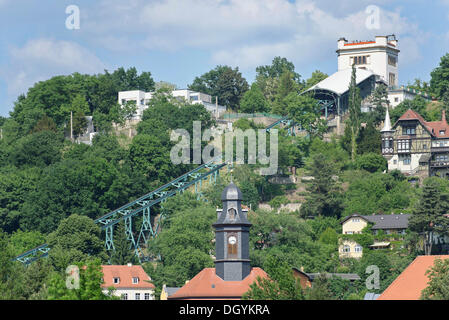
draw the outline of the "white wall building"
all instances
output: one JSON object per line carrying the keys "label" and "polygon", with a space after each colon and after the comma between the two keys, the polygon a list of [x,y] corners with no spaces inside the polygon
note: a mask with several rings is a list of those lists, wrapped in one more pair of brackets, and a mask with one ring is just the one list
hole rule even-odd
{"label": "white wall building", "polygon": [[338,48],[337,52],[338,56],[338,71],[351,68],[354,63],[359,68],[369,70],[378,75],[386,82],[389,87],[393,87],[398,85],[398,55],[400,51],[397,47],[398,42],[394,36],[376,36],[374,41],[363,41],[349,42],[344,38],[340,38],[338,41]]}
{"label": "white wall building", "polygon": [[[173,90],[172,93],[173,97],[184,100],[193,104],[201,104],[210,112],[216,117],[220,116],[222,114],[226,111],[226,107],[217,104],[212,102],[212,98],[210,95],[186,89],[181,89],[177,90]],[[134,90],[130,91],[123,91],[119,92],[118,97],[118,101],[120,105],[124,105],[127,101],[135,101],[137,106],[137,110],[134,119],[136,120],[140,120],[145,109],[148,108],[148,101],[152,98],[153,94],[152,92],[146,92],[138,90]]]}
{"label": "white wall building", "polygon": [[357,68],[368,70],[379,76],[381,80],[387,84],[388,88],[388,99],[392,109],[405,100],[411,100],[417,95],[421,95],[426,99],[430,100],[432,98],[417,91],[408,89],[403,86],[399,87],[398,58],[400,50],[398,48],[398,41],[393,34],[388,36],[376,36],[374,41],[357,41],[349,42],[344,38],[339,38],[337,51],[338,57],[338,71],[351,68],[354,62]]}
{"label": "white wall building", "polygon": [[115,290],[114,295],[121,297],[122,300],[154,300],[154,292],[155,286],[149,282],[151,279],[145,272],[141,266],[129,264],[127,265],[102,265],[103,279],[102,289],[103,287],[103,293],[108,294],[108,288],[113,287]]}

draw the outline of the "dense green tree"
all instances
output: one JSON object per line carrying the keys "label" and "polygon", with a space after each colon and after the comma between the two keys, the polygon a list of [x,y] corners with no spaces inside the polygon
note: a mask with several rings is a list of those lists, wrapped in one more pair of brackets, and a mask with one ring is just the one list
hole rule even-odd
{"label": "dense green tree", "polygon": [[240,110],[240,100],[242,99],[243,95],[249,88],[248,83],[237,67],[233,69],[228,66],[222,66],[220,65],[212,70],[200,76],[195,78],[193,82],[187,87],[191,90],[202,92],[218,98],[218,103],[236,111]]}
{"label": "dense green tree", "polygon": [[436,97],[441,99],[447,91],[449,87],[449,52],[441,58],[439,66],[434,69],[431,73],[430,86],[432,92]]}
{"label": "dense green tree", "polygon": [[421,298],[423,300],[449,300],[449,259],[435,259],[434,264],[430,269],[425,272],[429,280],[427,287],[423,291],[422,289]]}
{"label": "dense green tree", "polygon": [[[77,263],[79,278],[79,288],[74,288],[70,289],[66,287],[66,278],[61,275],[61,273],[53,273],[48,282],[48,299],[51,300],[116,300],[118,297],[113,296],[113,292],[112,287],[107,294],[103,294],[103,288],[101,287],[103,275],[101,267],[101,263],[99,259],[95,259],[86,263]],[[73,274],[68,274],[65,276],[75,276],[74,272]]]}
{"label": "dense green tree", "polygon": [[308,194],[306,201],[301,208],[301,214],[304,216],[334,216],[338,217],[340,215],[342,208],[342,201],[340,188],[337,181],[336,182],[334,176],[336,172],[331,162],[322,154],[314,155],[310,169],[310,173],[313,178],[306,187]]}
{"label": "dense green tree", "polygon": [[328,77],[328,75],[318,70],[317,70],[313,72],[310,78],[306,80],[304,90],[306,90],[312,87],[316,84],[322,81]]}
{"label": "dense green tree", "polygon": [[324,134],[327,129],[326,121],[320,118],[320,107],[317,101],[312,97],[308,95],[299,95],[295,93],[291,93],[285,98],[286,108],[286,112],[288,113],[289,119],[294,120],[295,124],[305,130],[311,135],[320,137]]}
{"label": "dense green tree", "polygon": [[169,218],[162,225],[162,229],[157,237],[153,242],[149,243],[149,249],[151,253],[160,255],[161,260],[155,268],[151,264],[144,268],[153,280],[156,287],[161,287],[164,283],[168,286],[182,286],[186,280],[189,280],[206,267],[213,267],[213,261],[211,256],[214,251],[214,234],[212,226],[216,219],[216,213],[214,208],[200,203],[192,208],[188,206],[182,209],[169,214]]}
{"label": "dense green tree", "polygon": [[425,119],[429,121],[427,114],[426,109],[428,102],[422,97],[418,95],[416,96],[415,96],[413,100],[405,100],[398,105],[390,111],[390,116],[392,123],[395,123],[408,109],[412,109],[413,110],[419,114]]}
{"label": "dense green tree", "polygon": [[443,190],[437,178],[433,177],[425,180],[423,184],[422,194],[419,201],[415,207],[412,215],[409,219],[409,228],[410,230],[418,233],[422,238],[424,242],[424,252],[426,256],[432,254],[433,240],[434,235],[437,234],[440,236],[448,235],[449,225],[448,219],[443,215],[448,213],[448,206],[449,194]]}
{"label": "dense green tree", "polygon": [[23,207],[29,193],[35,192],[39,181],[41,177],[41,170],[37,168],[18,169],[11,166],[4,166],[0,171],[0,225],[2,230],[8,233],[11,233],[19,229],[21,219],[23,215]]}
{"label": "dense green tree", "polygon": [[286,261],[279,257],[271,254],[267,259],[264,265],[264,269],[270,278],[264,278],[258,277],[255,283],[251,284],[249,290],[243,295],[242,299],[247,300],[304,300],[304,295],[299,281],[293,276],[293,272],[291,266]]}
{"label": "dense green tree", "polygon": [[269,105],[264,96],[263,93],[258,86],[257,83],[252,83],[250,90],[246,91],[241,100],[240,105],[240,111],[244,113],[266,112],[269,111]]}
{"label": "dense green tree", "polygon": [[351,80],[349,88],[349,100],[348,104],[349,112],[349,117],[347,123],[350,129],[351,139],[351,158],[354,163],[356,157],[357,151],[357,142],[356,140],[359,133],[361,122],[360,123],[361,111],[361,101],[360,90],[357,86],[356,77],[356,68],[354,64],[352,67],[352,73]]}
{"label": "dense green tree", "polygon": [[38,182],[36,188],[28,193],[25,200],[19,225],[25,230],[37,230],[43,232],[50,232],[55,229],[61,220],[75,213],[95,219],[118,207],[128,200],[129,196],[125,187],[127,180],[121,179],[121,175],[116,167],[105,159],[97,157],[91,154],[81,160],[67,159],[45,169],[41,178]]}
{"label": "dense green tree", "polygon": [[60,135],[50,131],[41,131],[26,136],[18,140],[15,144],[10,153],[10,158],[12,163],[17,166],[20,167],[27,165],[44,167],[57,162],[61,160],[61,150],[63,142],[63,137]]}
{"label": "dense green tree", "polygon": [[125,233],[125,229],[124,220],[122,220],[117,226],[114,231],[114,250],[111,251],[110,258],[110,264],[115,265],[126,265],[129,263],[135,264],[138,262],[133,250],[131,242],[127,238]]}
{"label": "dense green tree", "polygon": [[[62,271],[69,265],[81,261],[90,261],[91,259],[98,258],[104,262],[108,259],[105,250],[103,241],[101,238],[101,232],[100,227],[96,225],[92,219],[74,214],[61,221],[57,229],[48,235],[47,242],[52,249],[49,254],[50,259],[57,270]],[[67,263],[64,267],[63,261]]]}
{"label": "dense green tree", "polygon": [[387,169],[387,160],[381,155],[377,153],[367,153],[365,154],[357,157],[355,163],[355,164],[358,169],[365,170],[372,173],[377,172],[381,172]]}

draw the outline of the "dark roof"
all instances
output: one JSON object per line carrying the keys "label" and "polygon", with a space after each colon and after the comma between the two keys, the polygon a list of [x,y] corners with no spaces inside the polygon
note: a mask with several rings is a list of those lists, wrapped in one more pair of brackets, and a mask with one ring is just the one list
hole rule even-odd
{"label": "dark roof", "polygon": [[408,220],[411,214],[398,214],[376,215],[364,215],[355,214],[346,217],[341,221],[341,225],[349,219],[355,217],[359,217],[375,225],[371,228],[374,230],[379,229],[408,229]]}
{"label": "dark roof", "polygon": [[392,214],[390,215],[378,215],[364,216],[364,218],[373,223],[374,223],[373,230],[380,229],[408,229],[408,220],[411,214]]}
{"label": "dark roof", "polygon": [[[359,275],[358,274],[342,273],[323,273],[326,277],[327,278],[331,278],[336,277],[341,278],[347,280],[359,280],[361,279]],[[312,281],[316,278],[317,278],[322,274],[320,273],[307,273],[307,274]]]}
{"label": "dark roof", "polygon": [[221,199],[222,201],[229,200],[242,200],[242,194],[240,190],[235,184],[231,182],[223,191],[221,195]]}

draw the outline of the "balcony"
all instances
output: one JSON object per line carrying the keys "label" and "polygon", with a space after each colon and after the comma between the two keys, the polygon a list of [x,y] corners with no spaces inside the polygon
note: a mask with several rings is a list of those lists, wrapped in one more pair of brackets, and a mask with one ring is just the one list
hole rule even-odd
{"label": "balcony", "polygon": [[432,146],[431,148],[431,152],[434,153],[442,153],[444,152],[449,153],[449,146],[437,147]]}
{"label": "balcony", "polygon": [[438,168],[449,167],[449,161],[431,161],[430,163],[430,167]]}

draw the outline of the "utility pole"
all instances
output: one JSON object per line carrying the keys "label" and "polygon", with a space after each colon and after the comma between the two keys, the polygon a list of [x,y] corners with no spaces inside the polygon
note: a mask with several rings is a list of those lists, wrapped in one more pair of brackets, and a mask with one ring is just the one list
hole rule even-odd
{"label": "utility pole", "polygon": [[216,116],[217,120],[219,116],[218,109],[218,96],[216,96]]}

